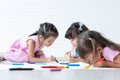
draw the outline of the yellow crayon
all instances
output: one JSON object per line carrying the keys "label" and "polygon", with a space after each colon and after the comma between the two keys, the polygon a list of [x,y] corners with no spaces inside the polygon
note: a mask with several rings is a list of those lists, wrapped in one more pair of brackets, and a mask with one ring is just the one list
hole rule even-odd
{"label": "yellow crayon", "polygon": [[86,69],[87,69],[91,67],[91,65],[89,63],[88,65],[83,67]]}

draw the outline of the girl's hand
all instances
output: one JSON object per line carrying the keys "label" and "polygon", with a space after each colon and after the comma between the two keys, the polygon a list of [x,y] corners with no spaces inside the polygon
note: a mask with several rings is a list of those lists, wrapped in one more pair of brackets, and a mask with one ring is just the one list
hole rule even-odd
{"label": "girl's hand", "polygon": [[93,65],[95,67],[105,67],[106,65],[106,61],[101,61],[103,62],[99,62]]}
{"label": "girl's hand", "polygon": [[71,58],[71,54],[72,53],[68,52],[65,54],[65,58],[70,59]]}
{"label": "girl's hand", "polygon": [[70,52],[67,52],[65,55],[65,59],[66,58],[70,61],[68,62],[74,63],[78,61],[76,59],[72,57]]}
{"label": "girl's hand", "polygon": [[74,63],[78,61],[74,58],[72,57],[71,57],[69,58],[69,62]]}
{"label": "girl's hand", "polygon": [[49,62],[52,61],[56,61],[56,57],[55,57],[51,55],[48,59],[47,57],[47,61]]}
{"label": "girl's hand", "polygon": [[65,59],[66,57],[69,61],[69,62],[73,63],[78,62],[75,58],[72,57],[70,52],[67,52],[65,55]]}
{"label": "girl's hand", "polygon": [[51,61],[55,61],[56,60],[56,56],[55,58],[52,54],[50,57]]}

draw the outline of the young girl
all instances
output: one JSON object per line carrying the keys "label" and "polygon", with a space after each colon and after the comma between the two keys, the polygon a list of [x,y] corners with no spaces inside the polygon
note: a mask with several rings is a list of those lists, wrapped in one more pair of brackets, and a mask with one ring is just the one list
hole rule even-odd
{"label": "young girl", "polygon": [[10,61],[17,62],[41,62],[54,61],[55,59],[55,57],[51,56],[51,58],[46,58],[42,50],[41,49],[45,46],[49,47],[50,46],[51,46],[58,36],[58,32],[56,28],[53,24],[49,23],[45,22],[47,23],[40,24],[40,26],[39,30],[32,34],[28,37],[24,39],[20,39],[15,41],[11,46],[9,51],[3,54],[3,58],[6,59]]}
{"label": "young girl", "polygon": [[[102,67],[107,67],[120,68],[120,45],[113,42],[109,40],[102,36],[99,32],[95,31],[88,31],[84,32],[78,36],[77,47],[80,57],[81,57],[95,66]],[[102,58],[104,58],[104,61],[98,61]]]}
{"label": "young girl", "polygon": [[68,29],[66,32],[65,37],[66,38],[70,40],[72,45],[73,45],[73,47],[71,51],[67,52],[65,56],[70,60],[68,61],[74,63],[75,62],[84,61],[84,60],[80,58],[76,49],[76,44],[78,35],[87,30],[88,30],[88,29],[85,24],[84,24],[80,22],[74,22]]}

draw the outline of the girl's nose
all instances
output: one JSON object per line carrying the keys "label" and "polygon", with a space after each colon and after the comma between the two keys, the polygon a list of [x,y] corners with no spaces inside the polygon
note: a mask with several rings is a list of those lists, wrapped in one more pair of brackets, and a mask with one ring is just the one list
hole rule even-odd
{"label": "girl's nose", "polygon": [[71,44],[74,45],[74,43],[75,42],[71,41]]}
{"label": "girl's nose", "polygon": [[51,46],[53,44],[51,43],[48,45]]}

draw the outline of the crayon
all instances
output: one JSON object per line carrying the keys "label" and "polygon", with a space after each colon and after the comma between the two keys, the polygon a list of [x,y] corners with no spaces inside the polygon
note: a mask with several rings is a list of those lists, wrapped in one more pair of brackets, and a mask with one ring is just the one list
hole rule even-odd
{"label": "crayon", "polygon": [[51,68],[50,71],[61,71],[63,69],[59,68]]}
{"label": "crayon", "polygon": [[55,60],[58,64],[58,60],[56,59]]}
{"label": "crayon", "polygon": [[35,62],[27,62],[30,64],[35,64]]}
{"label": "crayon", "polygon": [[70,68],[67,66],[41,66],[41,68]]}
{"label": "crayon", "polygon": [[97,64],[100,62],[104,61],[106,59],[104,58],[100,58],[100,59],[96,61],[96,65]]}
{"label": "crayon", "polygon": [[46,65],[48,63],[42,62],[28,62],[28,64],[32,64],[41,65]]}
{"label": "crayon", "polygon": [[60,64],[61,64],[65,65],[70,63],[66,62],[60,62]]}
{"label": "crayon", "polygon": [[[106,59],[104,58],[100,58],[100,59],[96,61],[96,65],[97,64],[100,62],[104,61]],[[87,69],[91,67],[91,64],[88,65],[83,68]]]}
{"label": "crayon", "polygon": [[34,68],[9,68],[10,71],[21,71],[28,70],[26,71],[30,70],[34,70]]}
{"label": "crayon", "polygon": [[88,66],[84,66],[85,69],[87,69],[91,67],[91,64],[86,65]]}
{"label": "crayon", "polygon": [[37,62],[34,64],[41,65],[46,65],[48,63],[44,62]]}
{"label": "crayon", "polygon": [[24,65],[24,63],[12,63],[12,65]]}
{"label": "crayon", "polygon": [[73,64],[69,63],[66,65],[71,66],[80,66],[80,64]]}

